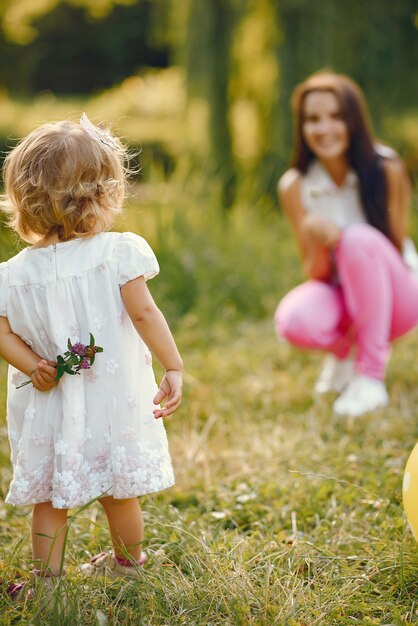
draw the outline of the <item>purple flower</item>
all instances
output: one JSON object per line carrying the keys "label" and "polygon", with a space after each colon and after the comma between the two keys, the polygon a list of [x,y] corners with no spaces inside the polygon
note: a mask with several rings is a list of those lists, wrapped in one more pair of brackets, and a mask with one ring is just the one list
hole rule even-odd
{"label": "purple flower", "polygon": [[77,343],[74,343],[71,349],[71,352],[75,354],[80,356],[84,356],[86,347],[85,345],[79,342],[75,342]]}
{"label": "purple flower", "polygon": [[[74,374],[80,374],[80,370],[90,370],[95,360],[97,354],[103,352],[103,347],[95,345],[95,340],[93,335],[89,332],[90,342],[87,346],[78,341],[72,345],[70,337],[67,341],[68,350],[63,354],[57,355],[57,373],[54,380],[58,382],[62,378],[65,373]],[[28,380],[18,385],[19,380],[12,380],[17,389],[29,384],[33,384],[31,379]],[[28,420],[34,417],[25,415]],[[97,377],[93,374],[93,379]],[[117,370],[118,365],[115,364]]]}

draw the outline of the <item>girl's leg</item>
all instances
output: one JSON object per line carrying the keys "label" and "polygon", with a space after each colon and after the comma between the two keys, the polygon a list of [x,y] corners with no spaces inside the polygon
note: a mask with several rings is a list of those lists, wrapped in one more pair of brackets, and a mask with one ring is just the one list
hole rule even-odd
{"label": "girl's leg", "polygon": [[380,232],[368,225],[358,224],[345,229],[336,251],[336,261],[346,306],[353,323],[358,347],[356,361],[356,371],[365,376],[382,380],[390,351],[390,340],[403,334],[418,324],[418,282],[405,265],[397,250]]}
{"label": "girl's leg", "polygon": [[136,562],[141,558],[141,545],[144,533],[142,513],[139,502],[137,498],[119,499],[115,499],[111,496],[100,498],[100,502],[104,508],[107,517],[113,545],[114,549],[115,557],[123,560],[127,558],[127,552]]}
{"label": "girl's leg", "polygon": [[67,517],[67,509],[54,509],[51,502],[45,502],[34,505],[32,520],[32,535],[33,557],[38,569],[42,571],[45,570],[55,575],[60,573],[63,556]]}
{"label": "girl's leg", "polygon": [[321,281],[311,280],[295,288],[283,298],[276,311],[275,320],[277,333],[298,347],[310,349],[321,349],[331,352],[340,359],[346,358],[350,352],[351,339],[348,333],[350,322],[340,287]]}

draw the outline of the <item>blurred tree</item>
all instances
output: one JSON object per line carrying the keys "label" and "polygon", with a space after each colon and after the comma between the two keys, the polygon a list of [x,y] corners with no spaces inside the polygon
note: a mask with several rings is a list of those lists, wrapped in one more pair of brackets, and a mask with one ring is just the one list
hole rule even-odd
{"label": "blurred tree", "polygon": [[418,81],[414,81],[411,89],[411,60],[418,55],[418,41],[416,23],[416,0],[402,0],[382,6],[381,0],[340,0],[322,0],[318,3],[304,0],[218,0],[209,3],[202,0],[190,0],[186,35],[183,40],[177,36],[177,46],[186,50],[184,65],[187,69],[189,98],[202,98],[207,102],[209,111],[207,150],[224,190],[228,189],[229,180],[235,181],[237,171],[253,179],[254,196],[266,195],[276,203],[276,181],[288,162],[292,146],[293,124],[289,103],[291,93],[296,84],[313,72],[326,67],[349,74],[364,87],[377,131],[389,111],[403,112],[418,101]]}
{"label": "blurred tree", "polygon": [[[283,44],[279,52],[281,72],[280,92],[283,114],[290,120],[289,99],[294,86],[313,72],[323,68],[329,68],[348,74],[360,84],[365,92],[376,128],[380,129],[382,120],[387,113],[395,110],[398,114],[417,104],[418,99],[417,60],[418,56],[417,0],[397,0],[393,3],[380,0],[356,0],[309,2],[305,0],[273,0],[277,7],[283,35]],[[287,157],[291,144],[291,124],[283,125],[282,144]]]}
{"label": "blurred tree", "polygon": [[268,199],[275,204],[277,203],[277,183],[279,176],[284,170],[287,164],[284,153],[283,144],[281,140],[284,126],[288,126],[289,122],[283,115],[280,96],[281,90],[282,64],[280,54],[283,38],[280,10],[280,4],[274,0],[270,2],[268,14],[271,20],[270,25],[270,47],[271,64],[275,72],[270,88],[270,101],[265,124],[266,147],[259,165],[259,179],[261,183],[261,193],[265,193]]}
{"label": "blurred tree", "polygon": [[[164,0],[70,0],[62,2],[54,0],[18,0],[15,6],[12,2],[3,3],[2,25],[5,34],[0,40],[0,51],[3,61],[0,67],[0,82],[14,93],[25,95],[44,90],[50,90],[58,94],[73,93],[83,93],[115,84],[144,67],[165,67],[168,63],[168,47],[160,40],[154,39],[154,33],[158,32],[154,22],[157,14],[160,22],[164,14],[159,9]],[[28,13],[22,12],[27,5]]]}
{"label": "blurred tree", "polygon": [[256,198],[265,194],[275,198],[278,172],[283,171],[284,164],[280,154],[280,130],[282,119],[280,112],[279,89],[280,70],[278,53],[282,38],[277,17],[277,7],[274,0],[249,0],[234,34],[234,67],[232,77],[233,116],[236,120],[234,138],[235,152],[243,165],[245,177],[252,172],[255,183],[251,192]]}
{"label": "blurred tree", "polygon": [[[0,4],[0,13],[2,17],[2,27],[7,39],[11,41],[25,45],[29,43],[39,35],[39,30],[34,23],[38,19],[57,8],[62,3],[61,0],[3,0]],[[85,9],[92,17],[99,18],[103,18],[110,13],[116,5],[131,5],[135,4],[137,0],[67,0],[67,4]]]}
{"label": "blurred tree", "polygon": [[397,0],[391,3],[380,0],[320,0],[171,0],[0,0],[0,56],[0,84],[18,95],[29,96],[41,90],[50,90],[59,94],[86,93],[113,85],[145,68],[180,64],[186,69],[188,101],[185,128],[186,143],[191,156],[221,190],[223,205],[231,206],[238,183],[244,182],[252,200],[262,195],[274,199],[277,178],[289,160],[292,143],[292,117],[288,101],[294,86],[312,72],[327,67],[349,74],[364,88],[377,130],[381,130],[384,119],[403,114],[418,103],[418,85],[414,60],[418,57],[418,21],[417,0]]}
{"label": "blurred tree", "polygon": [[225,207],[231,207],[235,196],[236,177],[229,120],[229,85],[231,58],[231,39],[235,24],[236,15],[233,2],[229,0],[189,0],[189,9],[187,19],[184,60],[187,73],[188,94],[191,98],[198,97],[207,99],[209,110],[208,130],[209,144],[209,166],[212,174],[216,176],[221,188],[222,200]]}

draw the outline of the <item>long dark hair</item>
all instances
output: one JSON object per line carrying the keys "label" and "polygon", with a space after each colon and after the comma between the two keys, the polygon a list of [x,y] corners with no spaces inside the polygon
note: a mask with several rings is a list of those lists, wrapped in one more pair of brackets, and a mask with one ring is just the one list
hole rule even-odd
{"label": "long dark hair", "polygon": [[296,124],[296,134],[292,166],[305,174],[311,161],[317,157],[307,145],[303,135],[304,111],[304,102],[307,95],[315,91],[331,92],[335,95],[339,103],[342,117],[347,126],[349,137],[349,145],[347,156],[348,163],[358,175],[363,210],[368,223],[376,228],[393,241],[388,219],[387,192],[386,180],[382,162],[384,157],[379,152],[373,141],[367,106],[364,96],[359,86],[347,76],[326,71],[322,71],[312,75],[296,87],[293,93],[292,102]]}

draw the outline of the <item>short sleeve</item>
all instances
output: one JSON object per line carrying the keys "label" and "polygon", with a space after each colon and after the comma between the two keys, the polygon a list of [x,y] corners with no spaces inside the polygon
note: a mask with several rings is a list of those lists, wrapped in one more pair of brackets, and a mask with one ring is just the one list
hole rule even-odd
{"label": "short sleeve", "polygon": [[0,316],[7,317],[7,302],[8,298],[9,278],[9,267],[7,263],[1,263],[0,266]]}
{"label": "short sleeve", "polygon": [[120,234],[117,241],[114,249],[114,253],[118,267],[118,281],[120,286],[140,276],[144,276],[145,280],[149,280],[159,273],[159,266],[155,255],[151,248],[145,239],[133,233],[128,232]]}

